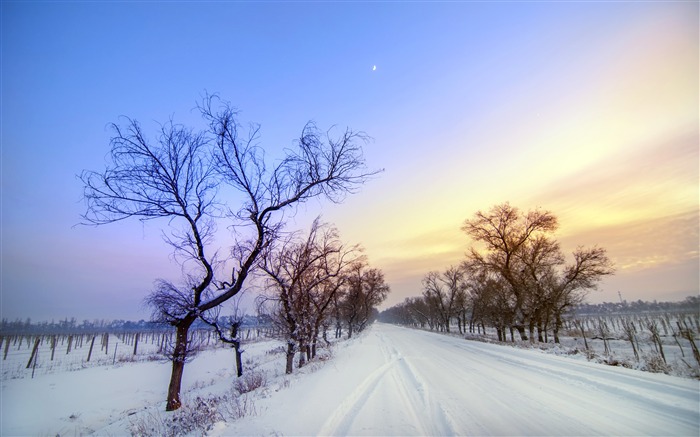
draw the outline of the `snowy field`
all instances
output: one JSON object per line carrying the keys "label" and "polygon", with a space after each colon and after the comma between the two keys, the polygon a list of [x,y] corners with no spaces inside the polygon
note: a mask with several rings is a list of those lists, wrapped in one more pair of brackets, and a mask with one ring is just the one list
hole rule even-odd
{"label": "snowy field", "polygon": [[205,424],[188,432],[192,435],[479,435],[700,435],[700,381],[609,366],[569,357],[461,339],[457,337],[377,323],[355,339],[338,343],[331,351],[321,354],[326,360],[313,362],[292,375],[284,375],[284,355],[280,342],[268,340],[245,345],[244,362],[247,373],[259,377],[259,387],[250,392],[235,381],[232,349],[215,349],[202,352],[184,369],[183,396],[186,406],[178,413],[163,412],[170,365],[166,362],[138,361],[63,370],[57,367],[50,372],[2,380],[0,434],[38,436],[167,434],[179,420],[206,416]]}

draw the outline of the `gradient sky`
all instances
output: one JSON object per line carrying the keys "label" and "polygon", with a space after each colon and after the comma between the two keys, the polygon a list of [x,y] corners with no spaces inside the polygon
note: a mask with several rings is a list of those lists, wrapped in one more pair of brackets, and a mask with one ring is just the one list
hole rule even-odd
{"label": "gradient sky", "polygon": [[1,2],[2,11],[2,318],[147,319],[148,311],[140,304],[158,277],[177,279],[180,274],[159,234],[162,222],[127,222],[97,228],[76,226],[84,209],[79,172],[104,169],[110,135],[107,125],[125,114],[140,121],[150,132],[169,117],[191,126],[203,126],[193,106],[205,91],[216,92],[241,109],[241,121],[261,123],[262,144],[272,152],[290,145],[308,119],[325,128],[335,125],[364,131],[374,138],[365,150],[370,167],[387,170],[340,206],[312,201],[301,209],[289,227],[306,228],[317,214],[337,225],[345,241],[363,244],[372,265],[382,269],[393,291],[385,307],[421,293],[420,280],[427,272],[459,263],[471,243],[459,226],[476,212],[506,201],[525,210],[538,207],[553,211],[562,223],[557,235],[567,253],[579,245],[607,247],[619,271],[590,294],[590,302],[626,300],[676,300],[699,293],[698,2],[559,2],[364,3]]}

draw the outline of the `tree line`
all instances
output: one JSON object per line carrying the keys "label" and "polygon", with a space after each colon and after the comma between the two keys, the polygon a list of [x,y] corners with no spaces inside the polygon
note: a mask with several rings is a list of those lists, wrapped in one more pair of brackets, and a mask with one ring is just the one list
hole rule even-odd
{"label": "tree line", "polygon": [[460,333],[478,331],[488,326],[495,328],[500,341],[505,341],[509,332],[512,341],[517,333],[521,340],[547,341],[548,332],[552,332],[555,342],[559,342],[559,336],[563,315],[582,302],[588,292],[596,287],[602,278],[614,273],[613,263],[608,257],[605,249],[596,246],[589,248],[577,247],[568,263],[554,234],[558,227],[558,219],[549,211],[534,210],[523,212],[507,203],[493,206],[486,212],[478,211],[472,218],[465,220],[462,229],[474,244],[469,249],[464,260],[459,265],[427,273],[422,282],[422,296],[408,298],[402,303],[384,312],[382,316],[384,320],[430,328],[449,332],[454,320]]}
{"label": "tree line", "polygon": [[307,235],[294,233],[279,241],[262,255],[261,269],[265,274],[265,293],[259,297],[259,309],[270,316],[287,344],[286,359],[286,373],[292,373],[295,353],[299,351],[299,368],[316,356],[318,342],[322,340],[329,345],[327,333],[332,323],[336,339],[341,336],[343,324],[347,329],[347,337],[351,338],[354,332],[362,331],[378,314],[376,307],[387,298],[389,290],[381,270],[370,267],[359,246],[345,244],[340,240],[338,230],[333,226],[322,222],[317,218],[313,223]]}
{"label": "tree line", "polygon": [[[103,225],[129,219],[160,220],[164,223],[163,237],[182,266],[183,278],[178,281],[159,279],[146,301],[152,312],[153,320],[171,325],[176,332],[171,358],[172,368],[165,410],[175,410],[181,406],[180,390],[183,371],[191,351],[188,334],[195,321],[202,319],[226,339],[226,329],[219,325],[218,316],[222,307],[249,286],[249,278],[265,264],[266,255],[285,234],[285,219],[298,205],[315,198],[339,202],[380,171],[367,169],[361,145],[369,140],[366,134],[347,129],[334,136],[332,131],[320,131],[312,121],[306,124],[292,147],[285,149],[281,158],[273,161],[266,157],[264,148],[260,144],[260,126],[241,127],[235,107],[215,95],[206,95],[196,107],[204,122],[204,128],[194,129],[169,121],[160,125],[154,137],[149,137],[136,119],[125,118],[119,123],[112,124],[109,163],[103,171],[83,171],[79,176],[83,184],[86,207],[82,222],[89,225]],[[230,230],[234,241],[230,249],[223,250],[216,242],[216,230],[221,225]]]}

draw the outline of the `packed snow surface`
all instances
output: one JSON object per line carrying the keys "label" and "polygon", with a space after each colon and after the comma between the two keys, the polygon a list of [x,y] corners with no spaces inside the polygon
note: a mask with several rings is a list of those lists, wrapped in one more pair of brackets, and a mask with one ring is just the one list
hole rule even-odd
{"label": "packed snow surface", "polygon": [[468,341],[456,337],[376,323],[368,333],[337,354],[332,364],[309,376],[300,384],[267,400],[265,415],[245,418],[220,429],[220,434],[353,435],[699,435],[700,424],[699,381],[608,366],[504,346]]}
{"label": "packed snow surface", "polygon": [[[336,344],[332,360],[308,365],[291,377],[283,375],[284,354],[271,355],[270,349],[279,349],[279,342],[268,341],[247,346],[244,358],[268,375],[268,385],[254,394],[256,414],[233,421],[216,423],[209,435],[639,435],[700,435],[700,381],[610,366],[508,346],[468,341],[462,338],[377,323],[356,338]],[[129,434],[129,423],[141,414],[174,414],[163,412],[169,369],[168,363],[139,362],[122,365],[48,374],[33,378],[3,380],[0,425],[0,435]],[[233,350],[221,349],[202,353],[185,367],[183,399],[220,393],[230,388],[233,380]]]}

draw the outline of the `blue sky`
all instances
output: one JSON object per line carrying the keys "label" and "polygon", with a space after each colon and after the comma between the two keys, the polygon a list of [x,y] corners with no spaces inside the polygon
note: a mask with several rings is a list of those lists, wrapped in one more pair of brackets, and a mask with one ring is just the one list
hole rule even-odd
{"label": "blue sky", "polygon": [[241,109],[241,121],[261,123],[262,144],[273,154],[290,145],[306,122],[313,119],[322,129],[335,125],[367,132],[374,139],[365,149],[370,166],[387,170],[340,206],[309,202],[290,225],[305,228],[317,214],[336,224],[346,240],[363,244],[372,264],[384,270],[392,290],[389,305],[420,293],[420,280],[426,272],[458,263],[470,244],[458,227],[475,212],[505,201],[525,209],[541,207],[557,213],[562,224],[558,236],[568,251],[580,244],[607,246],[619,272],[590,297],[592,301],[615,300],[619,290],[626,299],[676,299],[698,292],[698,3],[692,2],[330,3],[2,2],[2,317],[75,318],[147,318],[141,302],[156,278],[179,275],[161,238],[159,223],[124,223],[98,228],[76,226],[84,209],[77,173],[104,168],[110,134],[107,125],[125,115],[139,120],[148,130],[169,118],[196,127],[202,124],[193,106],[204,92],[216,92]]}

